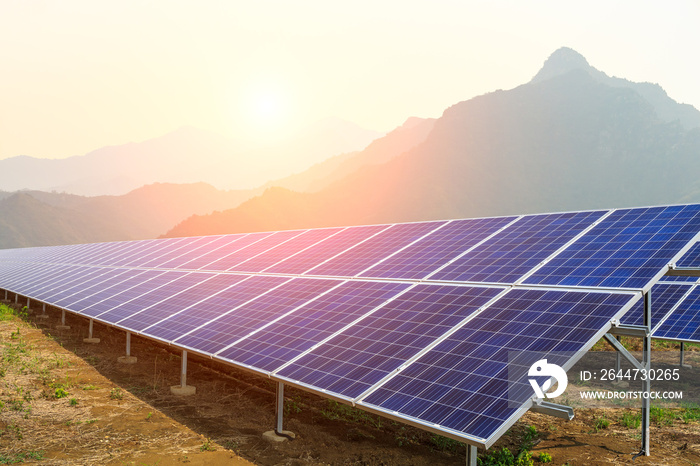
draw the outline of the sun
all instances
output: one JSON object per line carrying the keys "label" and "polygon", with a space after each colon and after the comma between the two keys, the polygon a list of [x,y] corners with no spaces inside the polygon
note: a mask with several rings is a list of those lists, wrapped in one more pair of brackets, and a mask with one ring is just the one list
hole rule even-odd
{"label": "sun", "polygon": [[281,136],[285,131],[288,125],[289,115],[289,100],[287,95],[279,86],[260,86],[249,93],[247,109],[249,124],[252,130],[260,136],[269,139],[275,139]]}

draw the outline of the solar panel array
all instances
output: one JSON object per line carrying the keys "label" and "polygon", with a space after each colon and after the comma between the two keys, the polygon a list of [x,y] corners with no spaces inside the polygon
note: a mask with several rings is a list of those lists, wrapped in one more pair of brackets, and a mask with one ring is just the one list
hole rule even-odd
{"label": "solar panel array", "polygon": [[[530,351],[569,367],[620,318],[634,321],[642,292],[650,289],[666,272],[668,264],[681,258],[698,238],[700,230],[700,204],[661,207],[272,232],[18,249],[0,251],[0,287],[128,331],[190,350],[294,385],[481,446],[489,446],[531,406],[533,392],[527,380],[528,364],[509,361],[509,355]],[[657,285],[652,293],[663,309],[679,312],[673,300],[700,301],[693,284],[671,282]],[[666,315],[652,314],[660,331],[668,326],[692,337],[693,316],[670,322]]]}

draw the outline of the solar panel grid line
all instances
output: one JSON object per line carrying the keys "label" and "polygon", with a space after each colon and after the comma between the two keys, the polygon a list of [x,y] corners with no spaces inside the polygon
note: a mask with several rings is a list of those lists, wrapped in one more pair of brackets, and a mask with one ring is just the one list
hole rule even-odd
{"label": "solar panel grid line", "polygon": [[[77,287],[71,287],[71,290],[76,289],[72,294],[63,297],[57,301],[53,302],[52,305],[63,308],[65,308],[75,301],[70,299],[93,288],[103,286],[104,284],[116,279],[121,276],[129,273],[130,269],[105,269],[105,272],[89,280],[86,280]],[[99,292],[99,288],[98,290],[94,292]]]}
{"label": "solar panel grid line", "polygon": [[[36,294],[40,299],[48,304],[54,305],[55,299],[59,299],[63,293],[69,293],[76,288],[80,288],[84,283],[91,282],[95,279],[98,279],[107,273],[109,269],[104,269],[96,267],[91,267],[87,270],[82,270],[77,269],[71,276],[69,281],[59,281],[58,285],[48,289],[48,286],[37,291],[32,291],[32,294]],[[85,267],[83,266],[74,266],[77,267]]]}
{"label": "solar panel grid line", "polygon": [[306,251],[327,241],[339,234],[349,229],[351,227],[343,227],[336,232],[329,236],[294,253],[264,268],[261,272],[265,272],[265,271],[270,269],[287,260],[291,259],[296,256],[305,252]]}
{"label": "solar panel grid line", "polygon": [[31,279],[35,276],[40,276],[51,273],[52,269],[46,267],[42,267],[37,264],[7,263],[8,264],[0,275],[0,279],[10,286],[18,281],[25,281]]}
{"label": "solar panel grid line", "polygon": [[[260,238],[237,249],[231,252],[225,256],[218,258],[198,268],[197,270],[219,270],[209,268],[214,264],[249,248],[253,247],[257,244],[267,239],[273,237],[277,232],[272,232],[265,232],[266,234],[263,233]],[[256,235],[256,233],[252,233],[245,236],[247,237]]]}
{"label": "solar panel grid line", "polygon": [[173,253],[181,249],[186,247],[190,244],[201,239],[197,237],[192,237],[190,238],[175,238],[162,240],[163,244],[152,247],[145,253],[133,258],[126,262],[118,265],[127,267],[131,266],[138,267],[154,267],[149,265],[152,261],[156,261],[165,255]]}
{"label": "solar panel grid line", "polygon": [[517,284],[521,284],[545,265],[585,235],[611,215],[616,209],[611,209],[606,212],[585,229],[580,232],[573,238],[554,252],[539,264],[524,275],[515,283]]}
{"label": "solar panel grid line", "polygon": [[88,266],[71,265],[66,267],[68,269],[67,273],[62,272],[64,269],[56,275],[52,276],[52,280],[48,283],[44,282],[36,283],[29,289],[25,290],[25,294],[30,293],[37,296],[43,296],[37,293],[47,293],[52,291],[58,287],[68,285],[83,278],[81,274],[93,269]]}
{"label": "solar panel grid line", "polygon": [[[197,305],[226,291],[235,286],[245,282],[253,278],[253,275],[249,275],[241,280],[234,283],[227,287],[222,289],[215,293],[211,294],[187,307],[180,310],[180,311],[173,314],[160,321],[156,322],[141,330],[139,333],[145,333],[149,329],[172,317],[173,317]],[[205,282],[201,282],[192,286],[197,286]],[[181,337],[186,335],[184,333]]]}
{"label": "solar panel grid line", "polygon": [[151,256],[156,255],[172,247],[176,247],[185,239],[181,238],[168,238],[166,239],[154,240],[146,244],[122,258],[111,262],[109,265],[116,266],[130,266],[140,265]]}
{"label": "solar panel grid line", "polygon": [[187,261],[174,266],[174,268],[184,270],[201,270],[204,266],[230,254],[234,253],[245,246],[259,240],[260,239],[250,240],[259,235],[261,240],[265,237],[270,236],[273,232],[256,234],[251,233],[223,235],[229,240],[221,244],[217,241],[211,244],[216,246],[210,250],[208,248],[197,255],[191,258]]}
{"label": "solar panel grid line", "polygon": [[380,230],[361,241],[347,248],[327,259],[315,265],[309,269],[301,273],[301,275],[307,275],[312,276],[314,275],[309,273],[314,269],[327,263],[346,253],[370,240],[379,235],[391,229],[396,224],[391,224],[386,226],[386,228]]}
{"label": "solar panel grid line", "polygon": [[101,247],[97,246],[90,254],[83,256],[80,263],[83,265],[95,265],[100,263],[103,257],[107,256],[112,253],[120,249],[120,244],[116,242],[114,243],[107,243]]}
{"label": "solar panel grid line", "polygon": [[[683,303],[691,294],[697,287],[699,285],[697,284],[692,285],[688,290],[676,303],[657,324],[654,328],[651,329],[651,334],[654,338],[654,333],[661,328],[664,324],[671,316]],[[654,296],[652,293],[652,314],[654,311],[654,302],[653,300]]]}
{"label": "solar panel grid line", "polygon": [[317,343],[307,350],[301,353],[276,369],[270,372],[270,376],[276,376],[277,373],[294,363],[325,343],[329,341],[348,329],[375,313],[379,309],[398,298],[407,292],[419,285],[419,283],[414,283],[395,295],[389,298],[380,304],[374,307],[367,312]]}
{"label": "solar panel grid line", "polygon": [[672,263],[679,267],[700,267],[700,242],[696,242],[682,257]]}
{"label": "solar panel grid line", "polygon": [[[137,312],[133,313],[128,316],[121,319],[113,323],[116,325],[128,319],[130,319],[158,305],[165,301],[174,297],[179,296],[184,294],[191,289],[201,284],[213,279],[218,275],[211,273],[213,274],[206,274],[210,276],[187,287],[178,292],[171,295],[167,296],[163,299],[152,304],[144,308]],[[169,284],[164,284],[161,288]],[[192,274],[188,274],[189,277]]]}
{"label": "solar panel grid line", "polygon": [[105,252],[107,253],[96,258],[97,262],[92,262],[91,265],[113,265],[116,261],[120,261],[127,257],[129,257],[135,253],[137,253],[141,250],[146,248],[157,240],[141,240],[143,241],[131,242],[125,242],[124,247],[120,248],[116,248]]}
{"label": "solar panel grid line", "polygon": [[500,228],[496,231],[489,235],[456,256],[442,266],[426,276],[421,280],[428,281],[433,276],[437,274],[461,258],[473,251],[477,248],[489,241],[524,217],[522,215],[517,217],[507,224]]}
{"label": "solar panel grid line", "polygon": [[[258,328],[250,332],[246,335],[236,340],[230,344],[214,353],[214,355],[218,355],[245,340],[264,330],[292,314],[299,309],[308,305],[321,298],[341,286],[348,282],[346,280],[342,280],[338,284],[327,290],[319,294],[289,311],[281,315]],[[227,315],[255,300],[258,297],[256,297],[230,311]],[[216,321],[216,319],[206,324],[202,325],[197,328],[201,328],[210,323]],[[289,282],[284,282],[278,286],[284,285]],[[219,318],[223,318],[227,314],[224,314]]]}
{"label": "solar panel grid line", "polygon": [[35,265],[32,267],[22,267],[13,271],[5,284],[7,288],[14,292],[22,291],[26,293],[41,285],[41,281],[50,280],[66,272],[64,266],[45,266]]}
{"label": "solar panel grid line", "polygon": [[[101,293],[103,293],[107,290],[117,287],[133,278],[141,276],[147,273],[147,271],[141,271],[135,270],[136,273],[133,275],[126,274],[121,276],[123,279],[116,282],[109,287],[103,288],[90,295],[84,297],[78,301],[71,303],[72,308],[66,309],[79,314],[82,312],[75,307],[80,303],[89,299]],[[112,295],[107,295],[102,299],[91,304],[98,304],[106,300],[124,290],[120,290]],[[137,287],[137,284],[133,285]],[[159,274],[166,273],[162,272]]]}
{"label": "solar panel grid line", "polygon": [[[177,268],[176,264],[180,265],[190,261],[191,260],[201,256],[201,254],[190,258],[190,255],[197,252],[198,250],[206,248],[218,242],[223,242],[222,246],[231,243],[225,235],[218,235],[209,237],[210,241],[200,244],[192,249],[188,248],[188,250],[177,256],[170,258],[165,262],[161,262],[153,268]],[[186,258],[185,262],[181,261]]]}
{"label": "solar panel grid line", "polygon": [[[250,273],[259,272],[259,266],[252,265],[261,259],[265,260],[265,256],[270,254],[274,255],[284,251],[285,246],[293,245],[291,249],[294,249],[297,243],[296,240],[300,240],[303,243],[308,240],[307,236],[314,236],[320,233],[327,236],[320,239],[316,238],[311,239],[311,244],[295,252],[294,255],[301,253],[303,251],[322,243],[327,239],[347,229],[347,227],[339,229],[330,227],[332,228],[314,229],[308,229],[278,244],[274,245],[268,249],[246,259],[228,268],[228,272],[236,270],[243,272]],[[268,266],[264,269],[271,267],[280,262],[289,258],[288,251],[286,251],[283,258]],[[335,229],[335,232],[328,234]]]}
{"label": "solar panel grid line", "polygon": [[[174,274],[172,279],[161,284],[143,293],[125,301],[120,302],[118,305],[129,304],[138,299],[142,296],[151,292],[156,291],[168,285],[178,279],[189,275],[194,272],[182,272],[178,274]],[[113,295],[105,298],[105,299],[99,302],[102,303],[114,297],[127,292],[143,284],[139,283],[127,289],[121,290]],[[114,307],[104,310],[95,315],[89,317],[95,319],[113,310],[119,306],[114,306]],[[150,282],[150,281],[164,276],[173,272],[164,271],[164,272],[143,283]]]}
{"label": "solar panel grid line", "polygon": [[353,399],[353,403],[359,403],[365,398],[375,391],[384,384],[424,355],[444,341],[465,325],[471,320],[493,304],[510,291],[511,288],[503,288],[501,292],[492,298],[475,311],[468,315],[460,322],[421,350],[392,372],[388,374],[360,395]]}
{"label": "solar panel grid line", "polygon": [[354,278],[360,277],[366,272],[400,253],[406,249],[425,239],[427,237],[443,228],[452,223],[452,219],[439,225],[434,229],[430,231],[406,245],[395,251],[387,256],[384,257],[375,263],[372,264],[354,275]]}
{"label": "solar panel grid line", "polygon": [[671,265],[676,263],[682,260],[685,255],[692,250],[696,249],[696,245],[700,240],[700,231],[695,237],[684,246],[681,250],[677,252],[669,262],[667,266],[665,267],[659,272],[654,277],[651,284],[649,284],[645,287],[645,291],[651,288],[652,284],[657,282],[668,273],[671,269]]}

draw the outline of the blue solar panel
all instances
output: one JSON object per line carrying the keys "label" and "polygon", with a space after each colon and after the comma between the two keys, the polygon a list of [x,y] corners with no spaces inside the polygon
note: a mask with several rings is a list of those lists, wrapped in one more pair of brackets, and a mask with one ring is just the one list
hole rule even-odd
{"label": "blue solar panel", "polygon": [[[339,331],[355,320],[374,309],[410,286],[405,283],[349,281],[299,308],[292,313],[251,335],[235,345],[219,352],[218,356],[222,358],[269,372],[281,366],[321,341]],[[221,332],[223,345],[216,347],[206,346],[207,351],[221,350],[226,347],[226,342],[247,335],[253,326],[241,326],[232,314],[221,322],[228,330]],[[265,307],[256,302],[252,310],[254,316],[259,316],[261,322],[265,319]],[[261,323],[257,322],[255,327],[260,328]],[[212,329],[217,328],[216,324],[211,326]],[[203,345],[207,338],[202,338]]]}
{"label": "blue solar panel", "polygon": [[501,217],[495,218],[464,220],[455,220],[412,245],[383,261],[360,275],[363,277],[401,278],[410,279],[423,279],[462,253],[513,221],[517,217]]}
{"label": "blue solar panel", "polygon": [[311,269],[306,273],[311,275],[354,276],[376,263],[383,258],[397,251],[447,222],[427,222],[425,223],[397,224],[362,243],[330,260]]}
{"label": "blue solar panel", "polygon": [[390,228],[386,225],[370,226],[350,227],[342,231],[335,235],[330,239],[317,244],[310,248],[302,251],[272,266],[265,270],[266,273],[274,273],[301,274],[359,243],[367,239],[381,231]]}
{"label": "blue solar panel", "polygon": [[217,242],[198,250],[196,255],[187,262],[179,264],[176,268],[187,269],[199,269],[209,264],[234,253],[239,250],[247,247],[273,234],[273,232],[265,232],[261,233],[253,233],[245,235],[230,235],[231,242],[221,244]]}
{"label": "blue solar panel", "polygon": [[[164,273],[161,271],[148,271],[133,269],[127,269],[127,273],[121,275],[112,282],[97,286],[95,292],[71,303],[65,307],[75,312],[81,312],[92,306],[102,302],[133,287],[144,283]],[[98,313],[99,305],[91,310]]]}
{"label": "blue solar panel", "polygon": [[[248,276],[246,280],[241,280],[235,285],[175,315],[144,330],[144,333],[166,340],[175,340],[231,311],[231,310],[244,303],[262,295],[290,280],[290,278],[266,276]],[[296,296],[290,287],[284,286],[283,294],[290,293],[289,299],[294,299]],[[271,315],[275,312],[270,309]]]}
{"label": "blue solar panel", "polygon": [[146,267],[148,262],[165,254],[172,253],[195,238],[170,238],[166,239],[157,240],[149,244],[145,247],[139,249],[137,253],[133,253],[113,262],[112,266],[141,267]]}
{"label": "blue solar panel", "polygon": [[525,216],[497,235],[430,277],[437,280],[514,283],[537,265],[588,227],[603,215],[603,211],[587,212]]}
{"label": "blue solar panel", "polygon": [[700,241],[691,247],[689,251],[684,254],[675,264],[679,267],[686,267],[695,268],[700,267]]}
{"label": "blue solar panel", "polygon": [[[660,282],[652,287],[651,298],[651,327],[653,330],[663,318],[673,307],[690,289],[693,285],[686,285]],[[643,325],[644,302],[641,300],[620,319],[622,324],[631,325]]]}
{"label": "blue solar panel", "polygon": [[173,257],[169,257],[156,266],[162,268],[180,268],[185,264],[198,258],[208,253],[218,250],[243,238],[246,235],[225,235],[221,236],[214,236],[201,238],[207,240],[197,244],[193,247],[189,247],[179,255]]}
{"label": "blue solar panel", "polygon": [[260,236],[258,241],[249,244],[242,248],[208,264],[199,269],[205,270],[222,271],[228,270],[236,265],[285,242],[303,233],[305,230],[297,231],[280,231],[264,237]]}
{"label": "blue solar panel", "polygon": [[[132,303],[132,301],[145,295],[150,292],[156,291],[165,284],[172,283],[180,283],[180,280],[185,279],[189,273],[187,272],[159,272],[153,271],[151,276],[140,276],[128,280],[122,284],[110,288],[100,295],[102,299],[89,306],[85,306],[80,312],[85,315],[91,317],[96,317],[121,306],[129,305],[133,305],[132,313],[142,309],[137,303]],[[120,320],[122,317],[116,316],[116,320]],[[125,314],[130,315],[127,311]]]}
{"label": "blue solar panel", "polygon": [[[653,333],[652,336],[659,339],[668,339],[700,343],[700,287],[695,287],[688,296],[667,318]],[[654,296],[652,292],[652,313],[654,308],[653,302]]]}
{"label": "blue solar panel", "polygon": [[483,288],[452,286],[418,285],[388,303],[366,318],[281,370],[276,375],[313,386],[351,398],[355,398],[451,329],[503,290],[499,288]]}
{"label": "blue solar panel", "polygon": [[315,244],[330,238],[332,242],[332,236],[342,230],[341,228],[330,228],[326,229],[309,230],[281,244],[272,247],[266,251],[240,263],[230,268],[231,271],[260,272],[285,259]]}
{"label": "blue solar panel", "polygon": [[[534,395],[527,379],[527,367],[514,368],[508,362],[513,353],[535,352],[552,362],[565,363],[551,352],[576,352],[586,347],[635,296],[620,294],[514,289],[495,303],[469,321],[460,329],[363,399],[362,403],[377,409],[415,419],[424,424],[452,430],[482,439],[488,439],[517,411]],[[507,372],[515,369],[521,372],[515,374]]]}
{"label": "blue solar panel", "polygon": [[61,297],[50,298],[46,298],[48,302],[55,306],[65,308],[70,308],[70,304],[80,300],[116,283],[133,274],[132,269],[104,269],[101,273],[94,276],[94,278],[84,280],[70,287],[63,288]]}
{"label": "blue solar panel", "polygon": [[[225,289],[243,279],[245,277],[226,274],[193,273],[189,276],[182,279],[179,283],[166,285],[159,289],[140,297],[137,303],[139,307],[135,311],[124,315],[124,311],[133,310],[134,306],[128,305],[118,308],[99,317],[105,320],[115,319],[119,326],[138,332],[197,303]],[[114,317],[121,313],[124,317],[118,320]]]}
{"label": "blue solar panel", "polygon": [[104,272],[103,269],[81,266],[68,266],[62,269],[64,273],[55,277],[50,281],[42,280],[29,290],[25,290],[23,294],[31,295],[35,299],[43,301],[71,285],[82,281]]}
{"label": "blue solar panel", "polygon": [[526,283],[572,286],[642,288],[664,268],[700,230],[700,205],[677,206],[619,210],[614,212],[581,238],[527,279]]}
{"label": "blue solar panel", "polygon": [[[295,279],[286,282],[280,281],[280,277],[260,277],[269,281],[258,280],[242,291],[241,296],[235,296],[233,302],[227,302],[227,311],[233,311],[212,321],[192,332],[176,340],[177,344],[183,345],[209,353],[214,353],[224,348],[239,339],[324,292],[342,282],[334,280],[317,280]],[[275,285],[285,284],[267,293],[256,292],[255,286],[265,285],[269,291],[272,287],[266,284]],[[274,283],[268,280],[277,279]]]}
{"label": "blue solar panel", "polygon": [[128,266],[149,268],[160,267],[163,263],[176,258],[188,251],[196,250],[200,246],[211,242],[211,238],[207,237],[194,237],[190,238],[181,238],[180,241],[170,243],[167,247],[159,249],[134,260],[124,265]]}

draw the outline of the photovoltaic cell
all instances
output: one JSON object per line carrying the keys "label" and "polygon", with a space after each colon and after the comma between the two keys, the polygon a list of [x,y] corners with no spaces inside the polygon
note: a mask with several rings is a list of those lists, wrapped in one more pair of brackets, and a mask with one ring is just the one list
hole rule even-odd
{"label": "photovoltaic cell", "polygon": [[[700,343],[700,287],[695,287],[688,296],[668,317],[652,334],[653,338],[677,340],[688,342],[695,342]],[[654,296],[652,292],[652,313],[654,308]]]}
{"label": "photovoltaic cell", "polygon": [[[166,261],[161,262],[157,267],[164,268],[180,268],[185,264],[213,251],[217,250],[235,242],[243,238],[246,235],[224,235],[216,237],[203,237],[209,240],[209,242],[198,243],[195,247],[188,248],[178,256],[170,258]],[[222,255],[224,255],[222,249]]]}
{"label": "photovoltaic cell", "polygon": [[79,300],[71,303],[65,306],[72,311],[80,313],[96,304],[98,305],[90,311],[97,313],[91,315],[96,315],[100,312],[100,303],[120,293],[120,298],[124,298],[123,292],[131,288],[148,282],[154,278],[164,274],[164,272],[160,271],[129,269],[127,274],[121,276],[112,283],[103,285],[93,294],[86,296]]}
{"label": "photovoltaic cell", "polygon": [[172,243],[168,248],[160,249],[147,257],[140,258],[133,261],[127,265],[149,268],[156,268],[161,266],[161,264],[178,257],[186,251],[196,250],[201,245],[206,244],[211,242],[211,238],[207,237],[194,237],[190,238],[183,238],[181,241]]}
{"label": "photovoltaic cell", "polygon": [[50,281],[42,281],[30,290],[27,290],[27,294],[31,294],[32,298],[38,300],[45,301],[59,292],[72,284],[86,280],[104,272],[104,269],[80,266],[65,267],[65,272],[62,276],[57,277]]}
{"label": "photovoltaic cell", "polygon": [[[653,330],[663,318],[673,307],[690,289],[693,285],[685,285],[659,282],[652,287],[651,298],[651,317],[652,323],[651,327]],[[629,311],[620,319],[622,324],[631,325],[643,325],[644,304],[644,300],[639,300],[630,311]]]}
{"label": "photovoltaic cell", "polygon": [[260,276],[246,282],[244,288],[232,290],[236,295],[227,297],[220,303],[215,301],[208,303],[214,309],[221,307],[223,311],[208,323],[203,321],[196,324],[203,326],[177,339],[176,343],[208,353],[214,353],[222,349],[256,329],[313,298],[317,295],[337,285],[340,281],[330,280],[310,280]]}
{"label": "photovoltaic cell", "polygon": [[572,286],[642,288],[675,257],[700,231],[700,205],[695,205],[676,206],[617,210],[581,238],[527,279],[526,283]]}
{"label": "photovoltaic cell", "polygon": [[462,253],[509,223],[517,217],[491,218],[463,220],[456,220],[396,254],[383,261],[360,275],[363,277],[368,277],[418,279],[424,278]]}
{"label": "photovoltaic cell", "polygon": [[376,263],[383,258],[397,251],[447,222],[427,222],[425,223],[396,224],[366,241],[328,261],[313,268],[306,273],[312,275],[347,276],[354,276]]}
{"label": "photovoltaic cell", "polygon": [[175,268],[195,270],[202,268],[209,264],[236,252],[237,251],[257,242],[273,234],[273,232],[265,232],[261,233],[254,233],[243,235],[232,235],[233,241],[222,245],[215,243],[207,247],[206,246],[193,258],[188,262],[183,263]]}
{"label": "photovoltaic cell", "polygon": [[244,280],[240,280],[236,285],[225,290],[147,329],[144,333],[166,340],[174,340],[185,335],[201,326],[215,320],[238,306],[267,292],[291,279],[283,277],[257,276],[249,276]]}
{"label": "photovoltaic cell", "polygon": [[[254,242],[247,245],[230,254],[202,267],[201,270],[224,271],[229,269],[236,265],[286,241],[287,241],[301,234],[304,230],[298,231],[282,231],[273,233],[264,237],[260,236],[258,237],[259,241]],[[249,236],[259,236],[256,233]]]}
{"label": "photovoltaic cell", "polygon": [[197,238],[172,238],[170,239],[160,239],[149,245],[147,249],[140,250],[138,254],[132,255],[116,262],[115,265],[124,267],[149,267],[149,261],[156,260],[164,255],[173,254],[179,249],[191,242],[197,240]]}
{"label": "photovoltaic cell", "polygon": [[[218,356],[224,359],[255,367],[263,371],[271,372],[346,326],[409,287],[408,283],[348,281],[261,330],[230,347],[219,352]],[[225,319],[225,324],[232,329],[221,333],[228,336],[222,341],[231,340],[231,335],[244,336],[251,326],[239,327],[233,314]],[[254,308],[260,308],[260,318],[264,319],[265,305],[259,306],[257,299]],[[224,348],[226,346],[217,346],[210,350]]]}
{"label": "photovoltaic cell", "polygon": [[327,239],[343,228],[329,228],[327,229],[309,230],[281,244],[272,247],[266,251],[240,263],[230,268],[231,271],[259,272],[319,242]]}
{"label": "photovoltaic cell", "polygon": [[[137,303],[132,301],[143,296],[151,292],[156,291],[165,284],[172,283],[178,284],[190,274],[187,272],[159,272],[153,271],[153,276],[147,277],[144,275],[128,280],[121,284],[104,291],[103,299],[88,307],[84,307],[81,311],[82,314],[91,317],[97,317],[116,308],[123,306],[128,305],[132,308],[132,312],[137,312],[144,308]],[[123,317],[117,316],[109,322],[115,322]],[[130,312],[124,312],[125,316]]]}
{"label": "photovoltaic cell", "polygon": [[[688,252],[687,252],[675,263],[679,267],[690,267],[694,268],[696,267],[700,267],[700,242],[693,245]],[[683,277],[688,279],[692,279],[692,277]]]}
{"label": "photovoltaic cell", "polygon": [[265,273],[301,274],[331,258],[377,233],[388,228],[388,225],[376,225],[368,226],[350,227],[333,236],[331,239],[324,241],[298,253],[266,269]]}
{"label": "photovoltaic cell", "polygon": [[[136,312],[132,312],[116,322],[122,327],[138,332],[179,312],[219,292],[240,281],[245,277],[235,275],[202,273],[194,272],[180,283],[174,285],[170,284],[166,285],[161,288],[139,298],[140,309]],[[124,308],[103,315],[101,319],[114,318],[119,312],[123,313]],[[129,306],[124,307],[129,310]]]}
{"label": "photovoltaic cell", "polygon": [[495,303],[477,315],[464,326],[366,397],[361,403],[386,411],[416,419],[425,424],[434,425],[486,440],[534,395],[528,380],[527,367],[515,367],[509,363],[509,355],[532,351],[539,353],[551,363],[564,364],[553,352],[576,352],[584,348],[636,296],[624,294],[514,289]]}
{"label": "photovoltaic cell", "polygon": [[502,291],[502,288],[486,288],[426,285],[417,285],[385,305],[372,314],[281,370],[277,375],[351,398],[355,398],[428,346]]}
{"label": "photovoltaic cell", "polygon": [[603,215],[602,211],[586,212],[527,216],[520,219],[506,229],[430,277],[432,280],[514,283],[537,265],[588,227]]}
{"label": "photovoltaic cell", "polygon": [[101,274],[96,275],[91,279],[81,281],[68,288],[64,289],[63,297],[51,300],[51,304],[58,307],[65,308],[70,308],[71,303],[78,301],[111,285],[124,279],[123,277],[128,276],[133,274],[132,269],[103,269]]}

